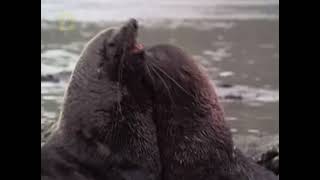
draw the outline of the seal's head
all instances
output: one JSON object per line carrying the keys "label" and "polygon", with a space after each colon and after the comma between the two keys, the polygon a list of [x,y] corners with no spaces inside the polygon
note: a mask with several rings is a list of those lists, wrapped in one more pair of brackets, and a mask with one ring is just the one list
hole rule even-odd
{"label": "seal's head", "polygon": [[103,50],[104,56],[105,58],[110,60],[115,59],[121,59],[122,57],[134,54],[141,52],[142,48],[140,44],[138,44],[136,40],[138,31],[138,25],[136,20],[134,19],[130,19],[127,23],[118,29],[111,29],[107,31],[109,36],[109,37],[105,39],[104,52]]}
{"label": "seal's head", "polygon": [[109,28],[101,32],[92,39],[87,45],[82,55],[82,59],[86,59],[86,61],[91,61],[86,64],[92,67],[95,71],[96,75],[92,74],[91,75],[100,79],[107,78],[114,81],[120,81],[123,73],[124,65],[128,65],[127,61],[135,61],[131,59],[136,59],[140,57],[143,51],[143,47],[141,44],[137,43],[138,25],[137,21],[135,19],[131,19],[120,27],[114,28]]}

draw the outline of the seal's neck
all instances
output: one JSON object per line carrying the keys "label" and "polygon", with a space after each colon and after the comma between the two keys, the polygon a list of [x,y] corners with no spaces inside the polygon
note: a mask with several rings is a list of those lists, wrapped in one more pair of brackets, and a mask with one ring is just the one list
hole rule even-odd
{"label": "seal's neck", "polygon": [[192,164],[214,161],[214,164],[219,164],[224,161],[232,160],[233,146],[232,135],[224,119],[224,113],[218,102],[217,97],[213,88],[206,79],[205,79],[194,87],[194,91],[190,91],[191,96],[186,94],[180,93],[170,97],[165,95],[161,96],[155,100],[154,115],[154,119],[156,120],[158,135],[158,141],[162,157],[166,162],[165,163],[169,166],[176,163],[183,166],[192,166]]}
{"label": "seal's neck", "polygon": [[229,128],[224,119],[223,111],[219,104],[215,100],[203,99],[199,99],[196,101],[186,103],[182,102],[168,105],[169,104],[159,104],[155,106],[154,115],[159,133],[163,143],[167,144],[176,145],[180,143],[186,143],[186,144],[195,142],[204,143],[215,144],[225,148],[227,151],[233,148],[232,136],[230,132]]}

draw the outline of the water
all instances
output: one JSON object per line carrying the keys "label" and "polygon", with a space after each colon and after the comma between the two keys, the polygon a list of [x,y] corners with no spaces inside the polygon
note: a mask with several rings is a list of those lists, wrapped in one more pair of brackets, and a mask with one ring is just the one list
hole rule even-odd
{"label": "water", "polygon": [[196,0],[198,1],[190,0],[116,0],[42,0],[42,19],[48,19],[52,20],[61,18],[61,16],[67,15],[75,19],[82,21],[115,21],[124,20],[131,16],[139,19],[190,19],[241,19],[274,19],[278,18],[279,4],[279,0]]}
{"label": "water", "polygon": [[[205,67],[211,78],[217,86],[217,90],[226,113],[226,119],[230,125],[234,134],[241,135],[249,134],[257,136],[278,134],[279,130],[279,20],[279,2],[272,0],[220,0],[216,1],[202,0],[166,0],[162,1],[138,0],[111,1],[107,0],[43,0],[41,8],[41,74],[60,74],[64,81],[57,83],[41,82],[41,124],[43,128],[58,119],[64,91],[66,87],[69,74],[72,70],[85,43],[98,32],[104,28],[117,25],[128,18],[133,17],[137,18],[141,25],[139,40],[147,46],[162,43],[169,43],[179,46],[194,57],[197,61]],[[222,87],[218,84],[231,84],[233,87]],[[227,97],[237,97],[241,95],[241,99]]]}

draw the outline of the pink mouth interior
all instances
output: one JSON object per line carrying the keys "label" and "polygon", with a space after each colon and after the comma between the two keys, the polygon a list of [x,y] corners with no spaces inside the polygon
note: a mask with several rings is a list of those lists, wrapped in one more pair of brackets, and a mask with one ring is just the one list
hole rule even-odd
{"label": "pink mouth interior", "polygon": [[132,51],[133,53],[137,53],[143,51],[144,47],[141,43],[136,43],[133,48]]}

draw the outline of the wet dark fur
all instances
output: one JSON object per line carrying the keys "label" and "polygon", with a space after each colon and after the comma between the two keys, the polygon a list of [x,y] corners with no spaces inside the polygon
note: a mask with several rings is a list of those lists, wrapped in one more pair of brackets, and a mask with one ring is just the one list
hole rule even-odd
{"label": "wet dark fur", "polygon": [[157,125],[158,142],[163,170],[163,179],[166,180],[259,180],[269,180],[278,179],[272,173],[266,170],[247,158],[240,152],[234,148],[232,136],[224,119],[223,111],[219,104],[215,91],[206,74],[198,66],[193,59],[180,49],[169,45],[159,45],[146,50],[145,57],[146,69],[149,73],[151,83],[153,86],[153,118]]}
{"label": "wet dark fur", "polygon": [[102,32],[90,41],[82,53],[71,78],[65,97],[63,108],[57,129],[48,141],[41,149],[41,180],[48,180],[140,180],[144,179],[151,180],[159,179],[161,168],[157,143],[156,129],[152,120],[152,104],[150,94],[141,89],[150,89],[145,87],[143,72],[140,67],[143,59],[141,54],[134,54],[130,53],[136,37],[137,27],[135,20],[131,20],[119,29],[110,29]]}

